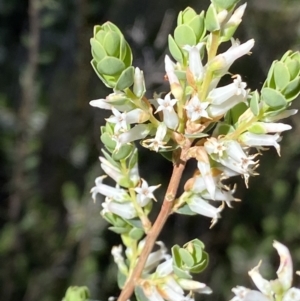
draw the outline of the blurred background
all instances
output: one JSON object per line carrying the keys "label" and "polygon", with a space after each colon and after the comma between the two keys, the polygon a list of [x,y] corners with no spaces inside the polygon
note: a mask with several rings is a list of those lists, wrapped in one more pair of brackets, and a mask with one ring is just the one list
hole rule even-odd
{"label": "blurred background", "polygon": [[[0,0],[0,182],[0,300],[13,301],[60,301],[69,285],[88,285],[92,294],[92,299],[105,300],[110,296],[119,295],[115,281],[116,269],[110,255],[111,246],[120,243],[119,237],[107,229],[107,224],[100,216],[101,204],[92,202],[89,192],[96,177],[102,174],[98,160],[101,148],[99,129],[108,113],[89,107],[89,100],[105,97],[110,92],[95,75],[90,65],[91,58],[89,41],[94,25],[110,20],[120,27],[130,44],[134,54],[134,64],[144,70],[149,97],[155,92],[167,91],[168,87],[162,84],[164,75],[163,59],[167,49],[167,35],[174,30],[178,12],[189,5],[199,12],[209,6],[208,0],[45,0]],[[204,241],[210,256],[209,268],[196,278],[214,289],[213,296],[199,296],[199,300],[225,301],[232,297],[231,288],[236,285],[253,286],[246,272],[262,259],[264,276],[274,280],[279,261],[271,242],[275,239],[289,246],[293,257],[295,268],[300,269],[300,114],[285,121],[294,128],[283,136],[281,158],[272,148],[262,159],[258,171],[262,174],[250,180],[250,188],[246,189],[242,180],[238,179],[237,197],[243,200],[222,213],[222,218],[213,229],[208,230],[210,220],[204,217],[171,216],[161,237],[170,248],[174,243],[182,244],[196,237]],[[256,42],[252,55],[240,59],[231,69],[233,73],[241,73],[251,89],[259,89],[262,85],[271,62],[281,57],[287,49],[300,50],[300,4],[298,0],[249,0],[243,23],[235,35],[243,42],[254,36]],[[152,186],[160,182],[166,186],[172,165],[157,156],[149,162],[150,154],[145,150],[140,153],[140,170]],[[164,189],[160,188],[156,195],[162,199]],[[293,108],[300,108],[299,99],[293,102]],[[193,166],[188,164],[188,169],[193,170]]]}

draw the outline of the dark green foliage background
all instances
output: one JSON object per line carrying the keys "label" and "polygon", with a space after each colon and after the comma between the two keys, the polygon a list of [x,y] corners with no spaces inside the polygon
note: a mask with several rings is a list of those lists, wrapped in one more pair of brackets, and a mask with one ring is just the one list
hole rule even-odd
{"label": "dark green foliage background", "polygon": [[[0,165],[0,292],[1,300],[12,301],[60,301],[69,285],[88,285],[94,299],[107,300],[108,296],[119,294],[115,282],[116,271],[110,255],[111,246],[119,243],[119,237],[106,230],[107,225],[98,214],[101,209],[100,201],[94,205],[89,193],[95,177],[102,173],[97,159],[100,152],[99,129],[108,113],[88,107],[89,100],[104,97],[109,93],[93,72],[89,62],[91,58],[89,41],[93,26],[109,20],[115,23],[122,29],[134,52],[134,65],[144,69],[149,98],[154,91],[167,91],[168,87],[163,81],[164,71],[163,60],[167,45],[167,34],[174,28],[177,13],[188,5],[199,11],[208,7],[209,1],[157,0],[67,0],[63,1],[49,0],[40,1],[38,26],[40,35],[37,71],[33,84],[25,80],[29,77],[28,43],[32,38],[29,28],[28,1],[0,0]],[[170,247],[175,243],[181,244],[196,237],[205,242],[210,258],[209,268],[197,278],[210,285],[216,293],[212,296],[200,296],[199,300],[226,301],[232,296],[230,290],[235,285],[253,286],[246,272],[263,258],[262,270],[265,277],[274,278],[279,259],[272,248],[273,238],[288,245],[293,255],[295,267],[300,268],[300,116],[295,116],[286,121],[294,126],[292,131],[283,135],[282,148],[282,157],[278,157],[273,149],[261,158],[260,175],[250,180],[250,188],[246,189],[242,180],[237,178],[238,186],[237,195],[244,202],[234,204],[234,209],[226,209],[222,214],[222,218],[212,230],[208,230],[209,220],[203,217],[172,216],[160,238]],[[232,72],[241,73],[251,89],[260,88],[272,61],[280,57],[287,49],[300,50],[300,3],[295,0],[249,0],[244,21],[236,35],[242,42],[254,36],[256,43],[251,57],[245,57],[233,66]],[[153,185],[160,182],[166,185],[172,167],[153,153],[142,151],[140,157],[141,174]],[[25,123],[20,123],[20,110],[28,98],[28,92],[32,92],[30,109],[25,114]],[[193,164],[189,163],[187,173],[193,173]],[[293,108],[300,108],[299,99],[293,103]],[[158,194],[161,200],[163,193],[162,187]]]}

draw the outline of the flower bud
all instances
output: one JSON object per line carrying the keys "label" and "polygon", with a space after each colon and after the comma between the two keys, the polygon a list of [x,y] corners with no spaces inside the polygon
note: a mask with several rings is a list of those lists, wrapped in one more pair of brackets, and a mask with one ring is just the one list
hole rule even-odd
{"label": "flower bud", "polygon": [[132,85],[134,78],[134,70],[132,66],[132,55],[131,50],[123,35],[116,25],[110,22],[106,22],[101,26],[99,25],[94,27],[94,35],[91,39],[92,54],[93,58],[91,63],[96,73],[106,86],[118,90],[123,90]]}

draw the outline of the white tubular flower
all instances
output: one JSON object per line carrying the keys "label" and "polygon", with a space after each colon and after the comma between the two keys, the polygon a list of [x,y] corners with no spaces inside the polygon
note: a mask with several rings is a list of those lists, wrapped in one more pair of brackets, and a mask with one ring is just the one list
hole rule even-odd
{"label": "white tubular flower", "polygon": [[168,55],[166,55],[165,58],[164,63],[165,61],[165,70],[168,77],[168,79],[170,83],[170,85],[175,84],[181,85],[178,79],[178,78],[175,73],[175,64],[173,63]]}
{"label": "white tubular flower", "polygon": [[217,20],[219,24],[221,24],[225,21],[228,16],[228,11],[224,9],[225,10],[220,11],[217,15]]}
{"label": "white tubular flower", "polygon": [[164,299],[157,290],[155,286],[151,286],[144,289],[144,291],[145,295],[149,301],[165,301]]}
{"label": "white tubular flower", "polygon": [[300,289],[296,288],[292,287],[294,288],[289,289],[285,295],[284,296],[282,300],[283,301],[299,301],[300,299]]}
{"label": "white tubular flower", "polygon": [[276,241],[274,241],[273,246],[277,251],[280,257],[280,265],[276,273],[283,289],[286,290],[290,288],[292,284],[293,274],[293,270],[292,259],[289,251],[287,247],[280,243]]}
{"label": "white tubular flower", "polygon": [[195,81],[200,81],[203,79],[204,73],[204,68],[201,60],[200,51],[204,44],[205,43],[199,43],[195,46],[192,46],[186,45],[182,48],[187,51],[188,51],[189,55],[189,68],[194,77]]}
{"label": "white tubular flower", "polygon": [[225,101],[222,105],[210,105],[208,108],[208,115],[212,118],[213,118],[225,115],[226,113],[236,105],[240,103],[245,101],[245,98],[240,95],[236,96],[234,96]]}
{"label": "white tubular flower", "polygon": [[183,90],[180,83],[178,78],[176,74],[175,73],[175,65],[171,60],[167,54],[165,57],[165,70],[169,81],[172,94],[178,99],[180,99],[182,96]]}
{"label": "white tubular flower", "polygon": [[137,193],[137,203],[142,207],[146,206],[149,202],[152,198],[153,199],[156,201],[157,201],[153,193],[159,186],[160,188],[160,184],[155,186],[151,186],[149,187],[147,182],[143,179],[142,178],[142,183],[140,187],[136,187],[135,190]]}
{"label": "white tubular flower", "polygon": [[105,213],[113,213],[125,219],[132,219],[138,216],[138,215],[132,203],[131,202],[127,202],[119,203],[113,201],[109,198],[107,196],[104,203],[102,203],[103,210],[102,212],[103,216]]}
{"label": "white tubular flower", "polygon": [[[254,170],[256,167],[258,162],[253,160],[257,155],[247,156],[241,146],[237,141],[224,141],[222,145],[222,141],[221,143],[222,146],[225,146],[224,155],[222,156],[218,156],[218,151],[219,147],[217,147],[219,142],[214,138],[210,138],[204,145],[205,149],[207,150],[208,154],[212,156],[213,159],[228,168],[239,174],[243,175],[245,179],[246,185],[248,184],[248,179],[250,175],[255,175]],[[223,154],[223,149],[222,152]]]}
{"label": "white tubular flower", "polygon": [[142,123],[148,120],[149,116],[150,115],[146,114],[142,109],[137,108],[128,112],[124,112],[122,113],[115,109],[116,108],[111,108],[114,115],[105,120],[109,121],[107,122],[115,123],[114,132],[115,134],[119,132],[123,132],[128,130],[128,125],[131,124],[138,123]]}
{"label": "white tubular flower", "polygon": [[156,269],[155,273],[157,276],[162,278],[172,273],[173,271],[173,260],[174,259],[170,258],[165,261],[159,264]]}
{"label": "white tubular flower", "polygon": [[129,177],[131,181],[135,185],[139,182],[140,178],[139,173],[138,162],[130,169],[129,173]]}
{"label": "white tubular flower", "polygon": [[224,142],[221,141],[214,137],[210,137],[212,138],[208,138],[204,145],[206,150],[208,153],[209,154],[214,154],[218,156],[218,157],[222,157],[226,150],[227,149],[224,143]]}
{"label": "white tubular flower", "polygon": [[259,262],[259,264],[247,273],[249,274],[256,286],[262,293],[268,297],[272,298],[272,287],[270,282],[263,278],[259,272],[259,268],[261,264],[261,262]]}
{"label": "white tubular flower", "polygon": [[135,68],[134,77],[134,81],[133,90],[134,94],[138,97],[142,97],[144,92],[145,92],[145,83],[144,78],[143,71],[137,67]]}
{"label": "white tubular flower", "polygon": [[160,148],[167,148],[169,147],[164,145],[167,143],[163,141],[166,135],[167,131],[167,127],[165,123],[160,123],[157,129],[157,131],[155,137],[156,138],[147,139],[143,141],[142,140],[142,145],[145,147],[155,151],[158,152]]}
{"label": "white tubular flower", "polygon": [[291,116],[296,114],[299,111],[296,109],[292,109],[290,110],[286,110],[279,113],[274,116],[270,115],[269,116],[265,116],[262,120],[266,122],[275,122],[282,119],[287,118]]}
{"label": "white tubular flower", "polygon": [[169,92],[165,97],[164,99],[160,98],[157,99],[157,101],[159,105],[156,111],[156,112],[163,111],[163,120],[167,127],[173,130],[175,130],[177,128],[179,121],[178,116],[174,109],[174,105],[177,103],[177,99],[171,99],[170,94]]}
{"label": "white tubular flower", "polygon": [[267,297],[261,293],[257,291],[248,289],[244,287],[240,286],[236,286],[238,287],[232,289],[232,291],[236,296],[229,301],[274,301],[274,300]]}
{"label": "white tubular flower", "polygon": [[111,252],[112,255],[114,259],[114,261],[117,265],[119,270],[123,273],[126,274],[128,273],[128,269],[125,263],[125,261],[123,255],[122,256],[123,249],[122,245],[118,245],[120,246],[113,246]]}
{"label": "white tubular flower", "polygon": [[206,188],[210,195],[213,200],[215,192],[216,187],[214,179],[212,173],[208,155],[204,149],[202,149],[199,153],[198,157],[196,158],[198,162],[197,161],[197,166],[200,172],[206,186]]}
{"label": "white tubular flower", "polygon": [[113,107],[120,111],[129,111],[133,109],[134,109],[134,105],[129,101],[128,100],[126,96],[123,92],[117,91],[117,92],[110,94],[104,99],[99,99],[90,101],[89,103],[91,106],[96,107],[101,109],[112,110]]}
{"label": "white tubular flower", "polygon": [[115,166],[111,164],[108,160],[103,157],[99,157],[101,164],[100,164],[103,171],[117,183],[124,177],[120,170]]}
{"label": "white tubular flower", "polygon": [[248,54],[254,45],[254,40],[252,39],[240,45],[237,41],[234,41],[232,46],[225,52],[216,56],[211,62],[208,67],[213,71],[219,71],[222,73],[226,72],[230,67],[233,63],[234,61],[243,56],[246,54]]}
{"label": "white tubular flower", "polygon": [[160,249],[149,254],[144,268],[144,272],[147,273],[148,273],[157,267],[162,260],[165,259],[165,260],[170,258],[170,255],[167,254],[167,249],[162,241],[159,241],[155,243],[160,247]]}
{"label": "white tubular flower", "polygon": [[231,202],[234,201],[239,201],[239,199],[234,198],[232,194],[234,193],[234,190],[230,191],[227,187],[220,182],[220,177],[215,177],[213,178],[215,185],[215,192],[213,198],[211,196],[206,187],[204,180],[201,176],[198,176],[194,178],[193,186],[192,184],[191,191],[194,193],[198,194],[203,198],[206,200],[223,201],[225,201],[228,206],[231,207]]}
{"label": "white tubular flower", "polygon": [[230,84],[226,86],[213,89],[209,94],[207,98],[208,101],[213,105],[220,105],[224,104],[225,101],[233,97],[234,96],[241,96],[240,99],[246,99],[247,95],[246,87],[246,83],[242,81],[240,75],[237,75],[232,84]]}
{"label": "white tubular flower", "polygon": [[113,138],[117,143],[116,150],[118,150],[122,145],[138,140],[145,138],[149,133],[151,128],[152,127],[147,124],[137,124],[137,125],[131,128],[130,130],[113,137]]}
{"label": "white tubular flower", "polygon": [[92,193],[92,198],[95,202],[96,198],[97,193],[98,194],[101,194],[105,196],[120,202],[124,201],[129,199],[129,197],[125,190],[124,189],[112,187],[108,185],[102,183],[104,178],[106,178],[106,176],[100,176],[102,177],[97,177],[95,181],[96,186],[93,187],[90,192]]}
{"label": "white tubular flower", "polygon": [[215,224],[220,217],[220,213],[223,209],[224,207],[223,203],[220,207],[216,208],[208,203],[207,201],[196,195],[194,195],[190,197],[188,201],[187,200],[188,205],[193,212],[212,218],[212,226]]}
{"label": "white tubular flower", "polygon": [[125,112],[122,113],[118,111],[118,110],[113,107],[112,109],[113,115],[105,120],[111,123],[114,123],[115,125],[114,129],[114,133],[118,133],[120,130],[125,131],[127,131],[128,126],[127,124],[126,117],[127,113]]}
{"label": "white tubular flower", "polygon": [[186,279],[180,278],[182,279],[178,279],[178,283],[184,290],[188,290],[196,293],[207,294],[211,294],[212,292],[211,288],[206,285],[206,284],[196,281],[188,279]]}
{"label": "white tubular flower", "polygon": [[[248,130],[257,134],[274,133],[279,133],[292,129],[292,128],[290,125],[282,123],[276,123],[266,122],[268,123],[262,122],[255,122]],[[252,128],[255,131],[251,131]]]}
{"label": "white tubular flower", "polygon": [[189,101],[187,105],[185,107],[187,114],[188,118],[192,121],[195,121],[201,118],[201,117],[210,118],[206,110],[209,104],[209,102],[201,102],[198,97],[197,95],[194,95]]}
{"label": "white tubular flower", "polygon": [[227,23],[226,22],[226,27],[234,26],[238,26],[241,22],[247,5],[247,3],[244,3],[244,4],[238,7],[231,16]]}
{"label": "white tubular flower", "polygon": [[239,140],[244,144],[248,146],[256,147],[267,146],[273,146],[276,150],[279,156],[280,156],[280,145],[277,143],[281,141],[281,138],[279,134],[270,135],[266,134],[256,134],[248,132],[246,132],[239,136]]}
{"label": "white tubular flower", "polygon": [[164,297],[166,299],[170,301],[179,301],[177,300],[185,301],[189,301],[193,300],[188,296],[184,296],[184,292],[183,290],[177,282],[171,277],[169,277],[167,281],[160,287],[161,293]]}
{"label": "white tubular flower", "polygon": [[286,301],[300,301],[300,289],[292,287],[292,276],[293,272],[292,261],[289,250],[282,244],[276,241],[274,241],[273,245],[276,249],[280,257],[280,265],[276,273],[277,273],[278,279],[268,281],[260,275],[259,270],[260,263],[254,268],[250,272],[249,270],[249,274],[256,286],[260,291],[255,291],[242,287],[237,287],[231,290],[237,295],[230,301],[275,301],[279,300]]}

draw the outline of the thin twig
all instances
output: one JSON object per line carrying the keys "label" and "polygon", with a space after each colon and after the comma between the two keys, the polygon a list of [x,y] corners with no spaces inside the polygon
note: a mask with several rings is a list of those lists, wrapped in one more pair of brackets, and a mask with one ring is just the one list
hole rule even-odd
{"label": "thin twig", "polygon": [[145,245],[142,251],[137,264],[135,268],[130,276],[127,280],[125,285],[117,301],[126,301],[130,298],[139,279],[141,275],[146,262],[149,255],[159,235],[171,212],[173,206],[173,202],[175,198],[183,171],[184,171],[187,159],[187,152],[190,147],[191,143],[188,141],[186,145],[182,149],[179,158],[175,162],[172,175],[165,196],[160,212],[153,226],[147,235]]}

